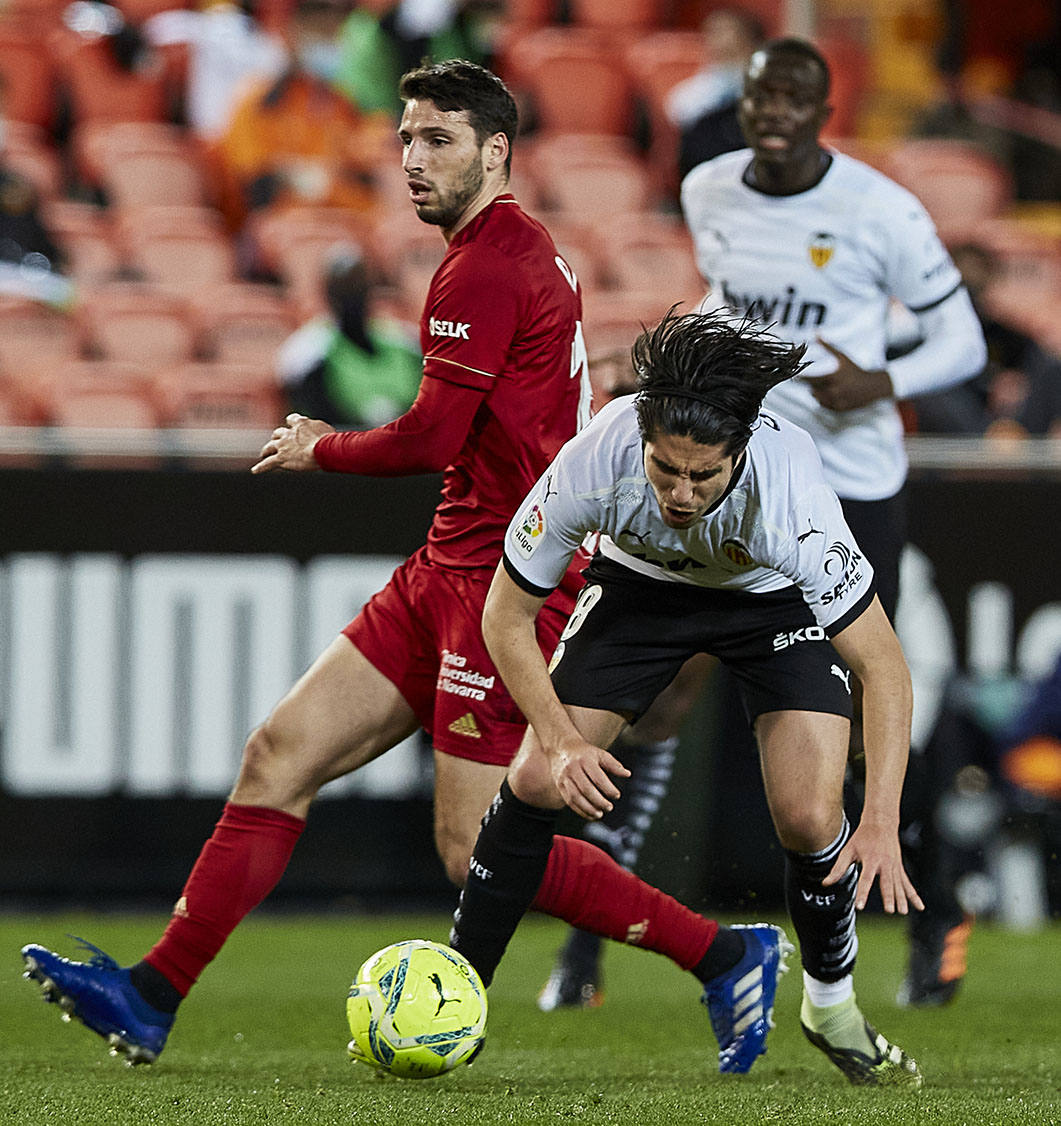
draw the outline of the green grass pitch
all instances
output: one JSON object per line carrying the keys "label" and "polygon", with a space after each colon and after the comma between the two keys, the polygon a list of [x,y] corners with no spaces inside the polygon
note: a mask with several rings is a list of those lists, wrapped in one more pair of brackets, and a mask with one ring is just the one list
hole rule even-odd
{"label": "green grass pitch", "polygon": [[978,925],[971,939],[969,978],[951,1008],[902,1012],[893,1003],[905,952],[901,921],[877,917],[863,919],[856,985],[869,1019],[919,1059],[927,1080],[919,1094],[854,1088],[803,1039],[798,1026],[800,975],[796,964],[781,983],[768,1052],[746,1077],[718,1076],[715,1047],[695,982],[660,958],[629,948],[610,947],[606,963],[606,1003],[597,1011],[541,1014],[534,1001],[564,932],[554,920],[528,918],[517,935],[492,987],[487,1049],[473,1066],[430,1081],[398,1081],[347,1061],[344,1006],[347,986],[361,960],[385,944],[407,937],[445,938],[448,920],[442,916],[274,916],[258,913],[239,929],[183,1007],[165,1053],[156,1065],[132,1069],[107,1056],[104,1043],[77,1024],[62,1024],[57,1007],[41,1004],[36,984],[21,980],[20,945],[34,940],[73,955],[68,933],[83,935],[126,963],[143,953],[165,924],[159,916],[0,915],[0,1126],[183,1124],[277,1126],[391,1126],[568,1123],[678,1126],[686,1123],[757,1124],[1044,1126],[1061,1124],[1061,924],[1026,936]]}

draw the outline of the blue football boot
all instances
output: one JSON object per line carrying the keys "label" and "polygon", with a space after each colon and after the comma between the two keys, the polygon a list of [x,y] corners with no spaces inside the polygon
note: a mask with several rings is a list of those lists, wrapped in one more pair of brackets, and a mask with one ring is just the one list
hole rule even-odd
{"label": "blue football boot", "polygon": [[773,1026],[773,1007],[779,977],[787,971],[786,958],[795,950],[780,927],[761,923],[752,925],[738,925],[730,929],[742,931],[745,942],[745,953],[737,965],[705,984],[701,1001],[708,1009],[712,1027],[719,1044],[719,1072],[732,1074],[747,1073],[760,1054],[765,1053],[767,1034]]}
{"label": "blue football boot", "polygon": [[161,1012],[148,1005],[130,981],[130,973],[102,951],[81,939],[76,940],[93,955],[87,963],[69,960],[35,944],[24,946],[22,954],[26,967],[23,975],[40,983],[43,1000],[59,1005],[65,1022],[75,1018],[109,1042],[111,1055],[124,1057],[128,1065],[154,1062],[163,1049],[174,1020],[174,1014]]}

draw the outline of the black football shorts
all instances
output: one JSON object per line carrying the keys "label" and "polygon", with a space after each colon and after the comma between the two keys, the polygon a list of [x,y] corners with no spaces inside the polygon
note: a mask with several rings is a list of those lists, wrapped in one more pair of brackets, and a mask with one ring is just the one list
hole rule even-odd
{"label": "black football shorts", "polygon": [[719,658],[736,676],[749,721],[772,710],[802,710],[851,716],[850,672],[795,586],[765,594],[710,589],[650,579],[598,554],[585,572],[586,583],[550,663],[553,684],[562,703],[614,712],[634,721],[642,715],[692,654],[704,652]]}

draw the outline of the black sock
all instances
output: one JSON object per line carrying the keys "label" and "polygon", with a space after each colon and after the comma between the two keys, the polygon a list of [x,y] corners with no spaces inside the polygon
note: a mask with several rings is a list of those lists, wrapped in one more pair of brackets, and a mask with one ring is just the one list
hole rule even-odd
{"label": "black sock", "polygon": [[704,984],[713,978],[730,970],[741,960],[745,952],[745,941],[741,931],[720,925],[715,939],[701,960],[690,971]]}
{"label": "black sock", "polygon": [[[631,770],[631,776],[622,783],[620,798],[601,820],[587,823],[583,830],[583,837],[603,850],[624,867],[632,870],[637,862],[646,834],[669,787],[678,740],[674,737],[651,743],[636,742],[627,735],[619,738],[612,750]],[[599,977],[598,964],[603,944],[600,937],[573,928],[563,950],[563,960],[580,976]]]}
{"label": "black sock", "polygon": [[825,982],[838,981],[853,971],[858,946],[855,928],[855,894],[860,872],[854,864],[840,882],[827,888],[821,882],[832,868],[837,857],[851,835],[850,825],[845,817],[841,833],[831,845],[817,853],[802,853],[786,850],[785,892],[787,907],[799,940],[802,966],[815,979]]}
{"label": "black sock", "polygon": [[468,959],[488,986],[513,932],[538,893],[550,853],[558,811],[527,805],[513,794],[506,779],[484,818],[471,860],[466,884],[461,894],[449,943]]}
{"label": "black sock", "polygon": [[678,741],[676,737],[653,743],[639,743],[621,737],[613,747],[613,752],[631,771],[631,776],[622,781],[620,797],[611,810],[598,821],[587,823],[583,831],[584,837],[605,851],[624,867],[634,869],[647,832],[669,787]]}
{"label": "black sock", "polygon": [[151,1007],[163,1013],[175,1013],[183,997],[161,972],[147,962],[142,961],[131,966],[129,970],[131,983]]}

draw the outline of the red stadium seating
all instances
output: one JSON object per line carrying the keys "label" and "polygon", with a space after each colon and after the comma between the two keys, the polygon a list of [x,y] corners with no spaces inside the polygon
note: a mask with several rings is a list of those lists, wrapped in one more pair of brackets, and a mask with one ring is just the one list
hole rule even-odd
{"label": "red stadium seating", "polygon": [[152,381],[163,425],[178,428],[249,428],[269,432],[283,416],[283,396],[271,373],[254,366],[199,362],[179,365],[156,372]]}
{"label": "red stadium seating", "polygon": [[215,361],[230,364],[253,364],[271,372],[274,368],[276,352],[285,339],[298,326],[293,304],[271,288],[247,283],[233,283],[204,289],[191,297],[191,305],[204,355]]}
{"label": "red stadium seating", "polygon": [[630,134],[633,124],[632,90],[624,67],[617,64],[612,43],[606,35],[594,29],[574,28],[544,28],[524,35],[511,45],[507,55],[511,84],[531,98],[540,129],[545,131]]}
{"label": "red stadium seating", "polygon": [[129,284],[115,284],[82,291],[76,312],[82,330],[86,354],[104,359],[134,363],[146,371],[193,358],[196,350],[195,331],[186,303],[177,296],[148,286]]}
{"label": "red stadium seating", "polygon": [[145,280],[171,287],[187,295],[204,286],[235,280],[236,264],[234,249],[225,235],[200,231],[175,231],[154,232],[131,229],[125,232],[128,262]]}
{"label": "red stadium seating", "polygon": [[965,142],[947,139],[910,139],[898,143],[891,148],[881,162],[882,171],[919,197],[945,238],[954,238],[974,231],[980,223],[1000,216],[1013,201],[1013,187],[1011,177],[1003,165],[985,151]]}
{"label": "red stadium seating", "polygon": [[644,162],[625,138],[608,135],[566,133],[549,135],[536,142],[526,155],[525,165],[537,184],[540,204],[544,209],[582,216],[641,211],[654,202],[655,188]]}
{"label": "red stadium seating", "polygon": [[642,30],[662,26],[670,0],[572,0],[568,0],[573,23],[580,26],[598,28],[611,31]]}
{"label": "red stadium seating", "polygon": [[602,241],[605,257],[605,265],[613,285],[626,294],[658,294],[667,305],[681,301],[686,308],[703,297],[706,287],[697,270],[691,238],[678,220],[671,222],[651,214],[645,215],[619,217],[609,228],[607,235]]}
{"label": "red stadium seating", "polygon": [[676,193],[678,185],[678,131],[668,118],[665,109],[667,96],[677,84],[697,73],[704,63],[704,48],[701,34],[693,31],[661,31],[634,40],[625,51],[624,60],[633,82],[635,95],[643,105],[651,131],[649,163],[653,173],[669,195]]}
{"label": "red stadium seating", "polygon": [[12,121],[7,126],[5,141],[0,159],[5,167],[20,175],[33,185],[42,201],[46,201],[59,197],[63,187],[63,175],[59,154],[42,129],[38,126]]}
{"label": "red stadium seating", "polygon": [[45,203],[42,213],[45,223],[68,258],[68,273],[77,282],[91,284],[107,280],[115,276],[122,264],[122,250],[115,237],[109,213],[95,205],[64,199],[57,199]]}
{"label": "red stadium seating", "polygon": [[0,26],[0,74],[4,80],[6,92],[4,114],[14,122],[23,122],[47,129],[54,124],[57,110],[56,87],[56,70],[42,34],[36,33],[21,21]]}
{"label": "red stadium seating", "polygon": [[80,353],[80,338],[77,326],[72,318],[61,312],[43,308],[33,302],[0,297],[0,383],[33,397],[38,386],[60,363],[77,358]]}
{"label": "red stadium seating", "polygon": [[61,26],[51,36],[49,42],[58,71],[59,81],[69,95],[74,120],[78,122],[163,121],[167,111],[167,94],[164,69],[158,59],[143,68],[126,71],[117,64],[104,40],[86,38]]}

